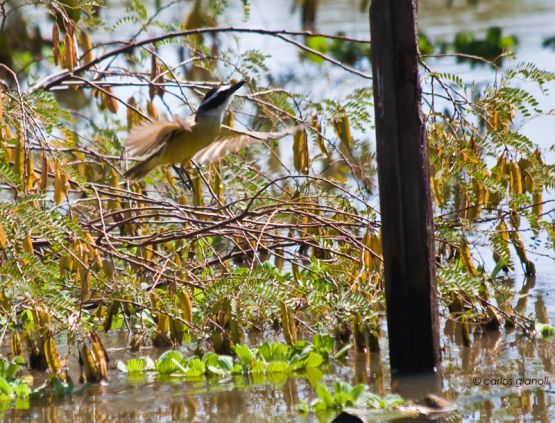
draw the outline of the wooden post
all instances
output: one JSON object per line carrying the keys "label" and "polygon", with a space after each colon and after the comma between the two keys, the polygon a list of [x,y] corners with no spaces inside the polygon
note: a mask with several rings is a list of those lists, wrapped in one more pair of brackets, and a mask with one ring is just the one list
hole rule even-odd
{"label": "wooden post", "polygon": [[430,191],[428,149],[420,103],[421,95],[418,67],[418,39],[416,22],[417,0],[372,0],[370,11],[371,44],[378,166],[388,330],[391,368],[394,375],[403,375],[437,370],[440,364],[439,337],[433,232],[433,216]]}

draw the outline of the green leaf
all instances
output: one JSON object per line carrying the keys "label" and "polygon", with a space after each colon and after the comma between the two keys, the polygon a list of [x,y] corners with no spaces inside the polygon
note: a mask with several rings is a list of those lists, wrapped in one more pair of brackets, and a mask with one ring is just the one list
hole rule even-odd
{"label": "green leaf", "polygon": [[155,363],[155,368],[159,373],[164,374],[170,374],[178,370],[183,368],[180,364],[183,357],[178,351],[168,351],[162,355]]}
{"label": "green leaf", "polygon": [[229,372],[233,371],[234,366],[233,359],[231,356],[224,355],[220,355],[218,361],[221,368]]}
{"label": "green leaf", "polygon": [[145,358],[135,358],[127,361],[126,365],[128,373],[141,373],[147,370],[147,366],[148,362]]}
{"label": "green leaf", "polygon": [[336,353],[334,357],[336,360],[340,360],[344,358],[346,358],[345,357],[351,348],[351,344],[347,344]]}
{"label": "green leaf", "polygon": [[213,366],[211,365],[207,365],[207,371],[211,374],[219,376],[226,376],[228,373],[229,372],[225,370],[220,367]]}
{"label": "green leaf", "polygon": [[323,384],[318,384],[316,387],[316,393],[320,399],[324,404],[327,408],[333,408],[334,406],[334,400],[332,395]]}
{"label": "green leaf", "polygon": [[193,378],[199,377],[205,374],[206,366],[204,362],[198,358],[194,358],[189,361],[188,366],[184,373],[186,377]]}
{"label": "green leaf", "polygon": [[303,366],[306,368],[315,368],[319,367],[322,363],[323,361],[323,357],[319,354],[314,352],[310,352],[307,357],[303,362]]}
{"label": "green leaf", "polygon": [[249,366],[255,359],[253,354],[251,350],[245,345],[236,345],[234,350],[238,357],[241,364],[241,365],[245,366]]}
{"label": "green leaf", "polygon": [[252,365],[250,370],[252,374],[263,374],[265,370],[265,366],[263,362],[261,361],[255,361]]}
{"label": "green leaf", "polygon": [[8,396],[11,396],[13,393],[13,389],[10,384],[5,378],[1,377],[0,378],[0,392]]}
{"label": "green leaf", "polygon": [[275,361],[270,363],[269,363],[266,370],[267,373],[285,373],[289,371],[290,367],[288,363],[283,361]]}
{"label": "green leaf", "polygon": [[30,387],[25,383],[20,382],[15,384],[14,388],[14,392],[17,398],[25,398],[29,396],[30,392]]}

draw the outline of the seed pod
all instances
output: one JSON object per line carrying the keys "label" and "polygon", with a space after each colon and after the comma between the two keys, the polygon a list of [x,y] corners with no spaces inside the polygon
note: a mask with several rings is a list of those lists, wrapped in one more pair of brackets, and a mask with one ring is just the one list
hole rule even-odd
{"label": "seed pod", "polygon": [[151,82],[154,82],[149,87],[149,95],[151,102],[154,98],[154,96],[158,95],[162,97],[164,93],[164,87],[154,84],[160,84],[164,82],[164,78],[162,74],[162,70],[158,59],[156,55],[152,53],[151,58]]}
{"label": "seed pod", "polygon": [[442,179],[438,177],[433,177],[432,180],[432,191],[435,199],[438,206],[442,207],[445,203],[443,199],[442,191],[441,186],[442,188]]}
{"label": "seed pod", "polygon": [[153,253],[153,249],[152,245],[148,245],[142,249],[142,256],[145,262],[150,262],[152,261]]}
{"label": "seed pod", "polygon": [[147,101],[147,111],[148,115],[152,117],[153,119],[158,120],[158,115],[157,110],[152,101],[148,100],[150,101]]}
{"label": "seed pod", "polygon": [[536,191],[536,185],[534,179],[528,171],[524,171],[523,173],[522,171],[523,179],[523,184],[522,182],[524,192],[533,193]]}
{"label": "seed pod", "polygon": [[[114,188],[118,188],[119,186],[120,181],[118,173],[112,168],[110,169],[111,181],[111,186]],[[116,211],[121,209],[121,201],[119,196],[113,198],[110,202],[112,209],[112,210]],[[117,216],[120,217],[120,215]]]}
{"label": "seed pod", "polygon": [[48,173],[49,167],[47,158],[45,153],[43,153],[41,157],[41,174],[39,186],[40,189],[43,193],[46,189],[48,180]]}
{"label": "seed pod", "polygon": [[[366,268],[370,268],[372,264],[372,257],[371,252],[364,248],[362,251],[362,261],[364,265]],[[369,249],[371,249],[371,241],[372,235],[370,231],[370,229],[368,229],[365,233],[362,239],[362,244],[368,248]]]}
{"label": "seed pod", "polygon": [[295,260],[291,263],[292,273],[295,281],[298,282],[302,280],[301,275],[298,264]]}
{"label": "seed pod", "polygon": [[32,239],[29,233],[27,233],[24,238],[23,243],[23,248],[26,253],[30,255],[33,255],[34,253]]}
{"label": "seed pod", "polygon": [[21,180],[23,180],[24,174],[24,144],[25,142],[22,131],[18,131],[18,135],[15,141],[14,171],[15,171]]}
{"label": "seed pod", "polygon": [[[98,373],[98,380],[103,380],[107,379],[108,367],[108,356],[104,348],[101,343],[100,339],[94,332],[91,336],[92,340],[91,351],[97,365]],[[94,338],[93,335],[96,335]]]}
{"label": "seed pod", "polygon": [[294,166],[297,171],[304,174],[308,174],[309,161],[308,146],[306,132],[305,130],[299,130],[294,133],[293,152]]}
{"label": "seed pod", "polygon": [[68,32],[64,39],[64,59],[63,64],[67,69],[72,70],[76,65],[76,54],[74,51],[73,39]]}
{"label": "seed pod", "polygon": [[[1,90],[0,93],[0,124],[3,120],[3,94]],[[1,132],[2,132],[0,128],[0,141],[2,141],[2,137]]]}
{"label": "seed pod", "polygon": [[517,163],[513,161],[509,162],[510,170],[510,184],[509,182],[510,191],[515,194],[520,194],[523,192],[522,187],[522,178],[521,173],[519,167]]}
{"label": "seed pod", "polygon": [[285,263],[283,255],[284,255],[284,252],[282,248],[277,248],[275,251],[274,259],[274,263],[277,269],[281,271],[282,271]]}
{"label": "seed pod", "polygon": [[177,295],[179,302],[181,310],[181,315],[184,320],[192,323],[193,319],[192,306],[191,298],[187,291],[183,288],[177,292]]}
{"label": "seed pod", "polygon": [[36,174],[34,170],[34,165],[33,160],[31,154],[29,154],[29,155],[26,162],[26,172],[27,176],[26,183],[26,187],[25,187],[27,192],[31,191],[35,182],[37,179]]}
{"label": "seed pod", "polygon": [[510,235],[507,227],[504,221],[502,219],[497,226],[497,231],[504,242],[508,243],[510,239]]}
{"label": "seed pod", "polygon": [[115,268],[114,264],[112,260],[108,258],[104,258],[102,261],[102,266],[101,266],[104,273],[108,279],[113,279],[113,278],[115,274]]}
{"label": "seed pod", "polygon": [[540,219],[543,212],[543,194],[541,190],[536,192],[533,195],[533,202],[532,209],[535,216],[539,219]]}
{"label": "seed pod", "polygon": [[22,347],[21,336],[19,332],[13,332],[11,336],[10,341],[11,353],[14,358],[22,355]]}
{"label": "seed pod", "polygon": [[329,151],[326,145],[324,137],[322,135],[322,130],[320,122],[317,116],[318,115],[313,115],[311,123],[312,128],[316,131],[315,133],[316,139],[315,137],[316,144],[320,150],[323,155],[329,156]]}
{"label": "seed pod", "polygon": [[296,325],[293,312],[283,301],[280,302],[281,320],[281,324],[285,339],[288,345],[292,346],[296,344],[297,340],[297,336]]}
{"label": "seed pod", "polygon": [[82,60],[84,64],[88,64],[94,60],[93,48],[90,36],[84,31],[80,31],[80,46],[83,53]]}
{"label": "seed pod", "polygon": [[164,166],[161,170],[173,192],[177,192],[177,188],[175,179],[168,167]]}
{"label": "seed pod", "polygon": [[234,112],[230,110],[228,110],[224,116],[224,118],[222,122],[222,124],[226,125],[232,128],[234,127]]}
{"label": "seed pod", "polygon": [[157,326],[157,330],[158,334],[162,334],[164,335],[168,333],[170,328],[170,320],[168,316],[159,313],[158,316]]}
{"label": "seed pod", "polygon": [[371,241],[371,247],[372,249],[378,256],[383,257],[382,238],[381,230],[379,230],[372,236]]}
{"label": "seed pod", "polygon": [[118,313],[119,307],[119,303],[118,301],[114,301],[108,306],[105,319],[103,323],[104,332],[108,332],[111,329],[112,325],[113,317]]}
{"label": "seed pod", "polygon": [[525,273],[528,275],[535,275],[535,267],[534,263],[530,261],[527,257],[523,242],[517,230],[511,231],[510,235],[511,241],[519,258],[521,262],[525,267]]}
{"label": "seed pod", "polygon": [[496,165],[492,169],[492,173],[491,171],[492,176],[496,181],[500,183],[505,187],[509,181],[508,164],[506,159],[503,155],[498,158]]}
{"label": "seed pod", "polygon": [[89,262],[88,257],[89,256],[85,255],[81,257],[81,262],[78,263],[78,270],[80,283],[81,293],[81,297],[83,300],[88,299],[90,292],[90,279]]}
{"label": "seed pod", "polygon": [[44,352],[49,370],[53,375],[57,375],[60,371],[61,367],[59,355],[57,350],[55,342],[52,336],[48,336],[44,342],[43,349],[44,347]]}
{"label": "seed pod", "polygon": [[5,250],[7,247],[8,246],[7,239],[2,223],[0,223],[0,248],[1,250]]}
{"label": "seed pod", "polygon": [[471,337],[468,322],[467,324],[466,320],[461,323],[461,328],[462,342],[465,347],[469,347],[471,344]]}
{"label": "seed pod", "polygon": [[68,176],[61,171],[61,167],[59,163],[56,163],[55,172],[55,177],[54,200],[56,205],[59,205],[67,195],[69,191],[69,180]]}
{"label": "seed pod", "polygon": [[150,294],[150,299],[151,303],[152,311],[156,311],[160,310],[161,306],[161,301],[159,296],[155,291],[151,291]]}
{"label": "seed pod", "polygon": [[85,381],[90,382],[96,382],[100,381],[99,369],[96,362],[95,357],[91,351],[84,342],[80,350],[80,362],[83,368],[85,377]]}
{"label": "seed pod", "polygon": [[212,178],[212,189],[221,204],[224,204],[225,199],[224,186],[220,171],[220,161],[210,163],[210,171]]}
{"label": "seed pod", "polygon": [[472,179],[472,190],[474,198],[474,204],[468,210],[467,216],[469,220],[473,220],[478,217],[480,211],[482,207],[484,199],[484,194],[485,190],[481,182],[476,179]]}
{"label": "seed pod", "polygon": [[198,171],[195,171],[195,177],[194,175],[192,179],[193,201],[193,205],[196,206],[202,206],[204,205],[203,196],[202,185],[202,181],[200,175]]}
{"label": "seed pod", "polygon": [[516,230],[518,230],[520,227],[521,221],[520,214],[514,210],[511,210],[509,216],[509,220],[511,224],[512,227]]}
{"label": "seed pod", "polygon": [[138,118],[137,120],[138,115],[131,107],[134,107],[136,108],[137,104],[136,100],[132,95],[127,101],[127,103],[130,107],[127,107],[126,111],[127,125],[128,132],[140,122]]}
{"label": "seed pod", "polygon": [[455,187],[455,194],[454,192],[455,199],[455,203],[457,211],[457,215],[462,219],[468,219],[469,201],[468,196],[463,186],[458,183]]}
{"label": "seed pod", "polygon": [[460,254],[461,260],[464,266],[470,275],[475,276],[479,275],[472,260],[472,259],[468,243],[467,244],[466,238],[463,237],[461,243],[460,249]]}
{"label": "seed pod", "polygon": [[[114,96],[112,95],[107,95],[106,97],[107,106],[110,111],[115,114],[117,113],[118,109],[118,102]],[[110,86],[105,89],[111,94],[112,94],[112,90]]]}
{"label": "seed pod", "polygon": [[336,134],[346,148],[350,150],[352,146],[352,138],[348,116],[344,109],[340,109],[335,117],[332,122],[335,130]]}
{"label": "seed pod", "polygon": [[54,24],[52,28],[52,38],[53,48],[52,46],[53,58],[54,62],[57,66],[60,62],[60,51],[59,47],[60,35],[60,29],[57,23],[54,23]]}

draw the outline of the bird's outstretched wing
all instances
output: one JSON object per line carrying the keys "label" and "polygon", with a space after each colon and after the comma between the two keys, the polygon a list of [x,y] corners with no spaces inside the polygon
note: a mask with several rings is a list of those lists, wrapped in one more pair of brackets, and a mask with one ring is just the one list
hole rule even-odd
{"label": "bird's outstretched wing", "polygon": [[136,157],[151,155],[158,151],[175,132],[182,131],[190,131],[195,119],[188,118],[178,119],[171,121],[163,120],[146,123],[135,127],[131,130],[126,142],[126,148],[131,156]]}
{"label": "bird's outstretched wing", "polygon": [[282,131],[274,132],[267,132],[245,131],[238,130],[222,124],[219,134],[216,139],[209,145],[194,155],[193,160],[199,163],[208,163],[219,159],[226,155],[230,154],[250,145],[256,143],[267,141],[277,140],[294,133],[303,126],[297,126],[286,129]]}

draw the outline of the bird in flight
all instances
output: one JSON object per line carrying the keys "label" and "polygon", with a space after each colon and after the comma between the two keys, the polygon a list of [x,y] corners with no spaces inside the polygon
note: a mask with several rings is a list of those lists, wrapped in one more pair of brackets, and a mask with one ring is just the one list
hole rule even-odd
{"label": "bird in flight", "polygon": [[175,117],[171,120],[162,120],[148,123],[132,128],[126,143],[126,148],[131,157],[137,157],[142,159],[125,173],[125,177],[130,180],[138,180],[143,178],[150,172],[161,165],[173,165],[188,160],[193,160],[199,164],[214,161],[239,150],[253,143],[279,139],[296,131],[298,127],[293,127],[280,132],[265,132],[241,131],[222,124],[222,119],[234,93],[243,86],[244,80],[234,83],[213,88],[206,93],[196,113],[185,118]]}

